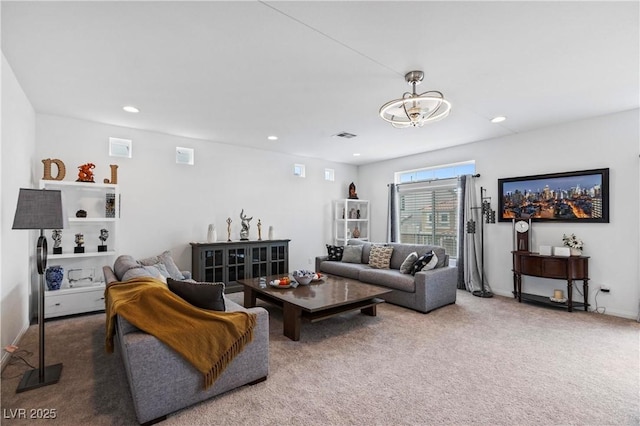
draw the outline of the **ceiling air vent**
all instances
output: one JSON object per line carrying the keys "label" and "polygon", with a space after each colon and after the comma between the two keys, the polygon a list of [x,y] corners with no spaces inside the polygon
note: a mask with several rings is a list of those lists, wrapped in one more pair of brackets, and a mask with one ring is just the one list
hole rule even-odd
{"label": "ceiling air vent", "polygon": [[350,133],[346,132],[342,132],[335,135],[333,136],[337,137],[346,138],[348,139],[356,137],[357,135]]}

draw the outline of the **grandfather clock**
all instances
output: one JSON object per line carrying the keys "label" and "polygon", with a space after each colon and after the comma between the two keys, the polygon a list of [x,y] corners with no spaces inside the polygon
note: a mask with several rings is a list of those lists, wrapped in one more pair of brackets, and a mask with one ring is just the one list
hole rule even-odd
{"label": "grandfather clock", "polygon": [[514,247],[514,251],[523,251],[530,252],[530,244],[531,240],[530,236],[531,228],[531,219],[515,219],[514,217],[513,221]]}

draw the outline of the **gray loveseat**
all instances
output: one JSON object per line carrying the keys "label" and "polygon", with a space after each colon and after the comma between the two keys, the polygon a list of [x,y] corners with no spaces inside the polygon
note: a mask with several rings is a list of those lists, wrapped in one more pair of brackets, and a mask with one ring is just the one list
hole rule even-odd
{"label": "gray loveseat", "polygon": [[[457,268],[449,265],[449,257],[445,252],[444,248],[437,246],[395,243],[381,244],[393,247],[393,251],[390,261],[390,269],[375,269],[369,266],[369,255],[373,243],[356,240],[349,240],[348,245],[363,244],[361,263],[349,263],[333,260],[328,260],[328,256],[322,256],[316,257],[316,271],[358,280],[362,282],[390,288],[393,292],[381,296],[388,302],[413,309],[422,313],[426,313],[443,306],[455,303],[457,287]],[[399,268],[410,253],[416,252],[419,256],[431,250],[436,254],[438,261],[435,268],[430,270],[417,272],[415,276],[401,273]]]}
{"label": "gray loveseat", "polygon": [[[247,309],[225,298],[226,311],[245,311],[255,313],[257,318],[253,341],[238,355],[232,361],[211,387],[205,390],[203,386],[203,375],[177,353],[153,336],[142,331],[121,317],[117,315],[115,347],[122,357],[132,396],[138,422],[151,424],[163,419],[170,413],[244,385],[259,383],[267,378],[269,367],[269,318],[267,310],[258,307]],[[106,284],[119,280],[111,267],[105,266],[103,270]]]}

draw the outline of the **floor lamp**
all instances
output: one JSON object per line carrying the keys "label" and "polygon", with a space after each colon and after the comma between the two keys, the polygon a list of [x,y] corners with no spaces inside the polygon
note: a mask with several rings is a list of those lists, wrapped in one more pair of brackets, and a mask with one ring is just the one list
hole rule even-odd
{"label": "floor lamp", "polygon": [[44,315],[44,274],[47,262],[47,242],[44,236],[44,229],[58,229],[63,228],[64,222],[61,195],[61,190],[41,190],[20,188],[17,206],[12,229],[40,230],[40,235],[37,242],[36,256],[37,260],[37,270],[39,275],[38,302],[39,348],[39,368],[26,371],[16,391],[18,393],[57,383],[60,377],[62,367],[61,363],[45,367],[45,338]]}
{"label": "floor lamp", "polygon": [[[493,293],[485,288],[484,259],[484,223],[495,223],[495,219],[496,211],[491,209],[490,201],[491,197],[487,197],[484,195],[486,190],[482,187],[480,189],[481,203],[481,207],[471,207],[471,209],[481,209],[481,218],[480,222],[481,230],[481,289],[471,292],[475,296],[485,298],[489,298],[493,297]],[[467,233],[474,234],[476,233],[476,222],[472,219],[466,223]]]}

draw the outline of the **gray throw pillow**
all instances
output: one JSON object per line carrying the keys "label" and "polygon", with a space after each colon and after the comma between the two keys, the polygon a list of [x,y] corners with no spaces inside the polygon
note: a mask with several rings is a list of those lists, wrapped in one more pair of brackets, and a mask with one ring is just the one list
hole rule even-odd
{"label": "gray throw pillow", "polygon": [[222,282],[211,283],[205,282],[192,282],[175,280],[171,278],[167,278],[168,288],[174,293],[192,305],[204,309],[218,311],[225,311],[226,308],[223,294],[225,286]]}
{"label": "gray throw pillow", "polygon": [[403,262],[400,267],[400,272],[404,274],[408,274],[411,273],[411,269],[414,263],[415,263],[419,256],[418,256],[417,252],[411,252]]}
{"label": "gray throw pillow", "polygon": [[159,255],[139,260],[139,263],[145,266],[153,266],[159,263],[164,264],[169,275],[169,276],[175,280],[182,280],[186,278],[184,276],[176,265],[173,259],[172,259],[170,251],[165,251]]}
{"label": "gray throw pillow", "polygon": [[166,277],[162,275],[158,269],[154,267],[148,266],[143,266],[139,265],[138,267],[132,268],[127,271],[122,277],[122,281],[126,281],[134,278],[147,277],[154,278],[162,281],[166,283]]}
{"label": "gray throw pillow", "polygon": [[361,263],[363,245],[348,245],[344,247],[344,249],[342,258],[342,262],[349,263]]}

